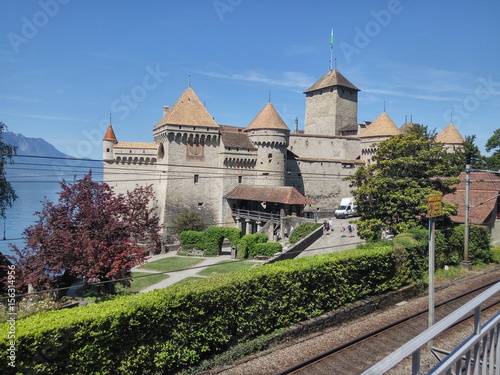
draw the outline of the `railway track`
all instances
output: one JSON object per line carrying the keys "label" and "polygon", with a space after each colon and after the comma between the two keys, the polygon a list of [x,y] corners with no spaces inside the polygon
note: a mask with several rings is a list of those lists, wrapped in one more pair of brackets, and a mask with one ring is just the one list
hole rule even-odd
{"label": "railway track", "polygon": [[[359,374],[425,330],[428,325],[428,310],[424,309],[385,326],[377,329],[298,364],[281,371],[277,375],[300,374],[311,374],[348,375]],[[442,302],[435,305],[435,322],[448,315],[492,285],[493,282]],[[497,295],[488,302],[486,309],[497,311],[500,301],[500,296]],[[461,324],[467,324],[464,319]]]}

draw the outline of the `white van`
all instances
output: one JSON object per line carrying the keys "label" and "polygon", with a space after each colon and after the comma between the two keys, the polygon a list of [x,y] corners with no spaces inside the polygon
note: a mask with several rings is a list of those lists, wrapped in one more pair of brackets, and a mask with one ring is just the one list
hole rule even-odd
{"label": "white van", "polygon": [[349,197],[345,198],[342,198],[339,207],[335,210],[335,214],[334,212],[336,218],[347,218],[351,217],[356,216],[356,209],[354,197]]}

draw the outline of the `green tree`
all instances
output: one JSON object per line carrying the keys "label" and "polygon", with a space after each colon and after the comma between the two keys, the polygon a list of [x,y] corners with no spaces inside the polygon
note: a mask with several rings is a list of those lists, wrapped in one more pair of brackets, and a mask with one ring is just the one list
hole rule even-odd
{"label": "green tree", "polygon": [[451,165],[454,165],[456,167],[457,173],[463,172],[465,169],[465,165],[470,164],[472,169],[487,169],[486,159],[481,153],[479,149],[475,144],[476,136],[474,135],[467,135],[463,143],[463,147],[457,147],[454,152],[449,154]]}
{"label": "green tree", "polygon": [[491,137],[487,141],[484,149],[488,152],[493,152],[491,156],[487,157],[486,158],[487,169],[500,169],[500,129],[496,129]]}
{"label": "green tree", "polygon": [[16,155],[17,147],[3,143],[3,133],[7,130],[7,126],[2,122],[0,120],[0,217],[5,218],[5,213],[7,208],[11,207],[13,203],[17,198],[17,196],[11,184],[7,181],[6,172],[6,163],[13,164],[13,155]]}
{"label": "green tree", "polygon": [[174,234],[179,234],[185,231],[202,231],[208,228],[208,226],[213,222],[210,219],[210,214],[205,210],[199,210],[191,207],[184,207],[182,208],[177,208],[176,211],[177,213],[172,221],[172,225],[171,229]]}
{"label": "green tree", "polygon": [[[453,185],[458,183],[457,170],[449,153],[443,148],[442,144],[434,142],[435,134],[428,132],[426,128],[416,124],[420,128],[405,135],[398,135],[380,143],[373,159],[376,163],[358,168],[354,175],[348,178],[351,182],[359,213],[361,217],[357,225],[359,236],[368,239],[378,239],[382,229],[389,229],[395,234],[400,233],[410,228],[424,225],[427,220],[426,216],[428,195],[432,193],[448,194],[453,192]],[[448,215],[457,208],[453,205],[443,204],[443,214]]]}
{"label": "green tree", "polygon": [[465,137],[463,152],[465,156],[465,163],[471,165],[471,168],[476,169],[482,169],[486,168],[486,160],[475,143],[476,135],[469,135]]}

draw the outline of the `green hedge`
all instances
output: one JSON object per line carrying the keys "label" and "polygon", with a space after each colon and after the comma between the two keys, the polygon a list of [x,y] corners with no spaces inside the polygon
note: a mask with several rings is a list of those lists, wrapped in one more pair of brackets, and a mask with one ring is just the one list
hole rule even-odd
{"label": "green hedge", "polygon": [[257,233],[253,234],[249,234],[245,235],[238,241],[237,246],[237,259],[245,259],[249,257],[252,250],[255,245],[261,243],[266,243],[268,240],[268,235],[261,233]]}
{"label": "green hedge", "polygon": [[215,256],[220,255],[224,239],[227,238],[230,242],[232,246],[237,243],[241,237],[241,229],[226,227],[221,227],[213,226],[215,227],[210,227],[204,231],[185,231],[180,234],[181,245],[184,250],[194,249],[203,250],[205,256]]}
{"label": "green hedge", "polygon": [[[415,228],[398,235],[393,240],[395,252],[405,257],[410,274],[411,280],[419,280],[428,271],[429,247],[429,229]],[[464,251],[464,237],[465,225],[458,225],[447,228],[435,230],[435,268],[441,268],[447,265],[459,265],[463,259]],[[474,264],[489,263],[493,262],[493,254],[491,248],[491,236],[488,228],[484,226],[471,225],[469,229],[469,260]]]}
{"label": "green hedge", "polygon": [[[463,260],[464,250],[464,241],[465,225],[461,224],[447,231],[446,239],[441,248],[436,245],[436,267],[442,267],[445,265],[458,265]],[[470,225],[469,230],[469,248],[468,253],[469,259],[473,264],[490,263],[494,260],[491,248],[491,237],[489,229],[484,226]]]}
{"label": "green hedge", "polygon": [[[28,373],[59,374],[63,373],[86,374],[148,374],[171,373],[185,366],[192,365],[233,345],[319,315],[366,297],[396,289],[407,276],[397,264],[390,244],[367,249],[347,251],[280,262],[191,282],[151,292],[78,308],[45,313],[17,322],[16,360],[17,372]],[[0,326],[0,351],[5,354],[9,346],[7,339],[8,323]],[[5,357],[0,363],[0,374],[12,374],[16,371],[8,366]]]}
{"label": "green hedge", "polygon": [[289,238],[289,242],[293,244],[299,241],[304,238],[322,225],[321,223],[310,223],[306,222],[301,224],[294,229]]}
{"label": "green hedge", "polygon": [[265,243],[255,243],[253,247],[250,249],[249,254],[250,257],[261,256],[272,256],[276,253],[282,251],[282,245],[278,242],[269,242]]}

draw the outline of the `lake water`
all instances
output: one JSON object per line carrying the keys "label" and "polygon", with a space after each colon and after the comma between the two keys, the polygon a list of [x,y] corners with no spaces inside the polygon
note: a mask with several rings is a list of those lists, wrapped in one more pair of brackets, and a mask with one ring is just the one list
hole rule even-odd
{"label": "lake water", "polygon": [[42,200],[47,199],[56,203],[58,199],[57,193],[61,191],[60,182],[64,179],[69,182],[73,181],[75,177],[78,179],[83,177],[92,167],[93,173],[93,179],[96,181],[102,181],[102,168],[97,167],[97,173],[95,169],[96,162],[92,164],[79,162],[79,165],[68,165],[68,163],[55,165],[48,163],[42,163],[37,159],[38,164],[34,164],[25,158],[18,157],[15,164],[6,166],[7,175],[7,179],[13,187],[18,197],[11,208],[7,208],[5,221],[0,219],[0,252],[5,255],[12,255],[12,251],[9,244],[14,244],[22,248],[24,245],[23,233],[26,228],[34,224],[38,217],[34,214],[42,209]]}
{"label": "lake water", "polygon": [[[14,244],[20,247],[24,247],[24,242],[22,235],[25,229],[34,223],[37,218],[34,213],[41,210],[42,206],[41,201],[46,198],[54,202],[59,198],[57,194],[60,190],[60,184],[54,181],[42,182],[34,181],[32,182],[26,181],[24,182],[13,182],[12,185],[18,197],[11,208],[7,209],[5,221],[0,224],[1,231],[0,252],[5,255],[12,254],[9,244]],[[5,240],[3,240],[3,235],[5,229]]]}

